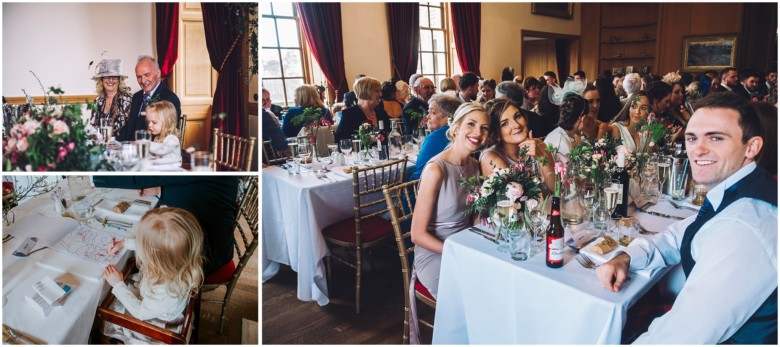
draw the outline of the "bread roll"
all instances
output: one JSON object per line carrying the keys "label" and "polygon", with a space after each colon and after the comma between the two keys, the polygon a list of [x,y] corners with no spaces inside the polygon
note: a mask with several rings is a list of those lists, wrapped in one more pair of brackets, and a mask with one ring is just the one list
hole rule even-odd
{"label": "bread roll", "polygon": [[130,203],[126,202],[127,201],[122,201],[113,207],[112,210],[117,213],[123,213],[131,206]]}
{"label": "bread roll", "polygon": [[618,247],[618,243],[615,240],[608,236],[605,236],[603,240],[589,247],[589,250],[597,254],[602,255],[610,252]]}

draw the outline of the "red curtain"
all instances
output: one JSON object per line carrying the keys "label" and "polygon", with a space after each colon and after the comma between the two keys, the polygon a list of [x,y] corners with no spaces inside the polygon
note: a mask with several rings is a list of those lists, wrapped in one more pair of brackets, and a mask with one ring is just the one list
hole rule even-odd
{"label": "red curtain", "polygon": [[207,48],[211,65],[219,74],[211,111],[214,116],[224,112],[227,116],[222,120],[215,118],[211,128],[218,127],[224,132],[244,137],[248,136],[244,107],[244,93],[242,93],[242,79],[241,68],[246,62],[242,53],[242,42],[246,40],[244,35],[234,28],[232,23],[239,23],[239,15],[235,10],[235,4],[232,12],[226,3],[201,3]]}
{"label": "red curtain", "polygon": [[463,72],[472,72],[481,76],[479,69],[480,62],[481,26],[481,7],[480,3],[464,3],[454,2],[450,4],[454,40],[456,46],[456,50],[460,66]]}
{"label": "red curtain", "polygon": [[419,3],[386,3],[387,8],[388,26],[390,34],[393,73],[396,79],[406,81],[413,74],[417,71],[419,45],[420,36],[419,33]]}
{"label": "red curtain", "polygon": [[173,67],[178,57],[178,35],[179,3],[155,3],[156,13],[156,24],[157,30],[156,34],[157,48],[157,56],[161,71],[161,78],[164,79],[173,71]]}
{"label": "red curtain", "polygon": [[348,86],[345,73],[343,47],[340,4],[336,3],[296,3],[304,34],[309,44],[311,52],[324,74],[331,88],[337,91],[337,99],[342,99],[344,93],[348,90]]}

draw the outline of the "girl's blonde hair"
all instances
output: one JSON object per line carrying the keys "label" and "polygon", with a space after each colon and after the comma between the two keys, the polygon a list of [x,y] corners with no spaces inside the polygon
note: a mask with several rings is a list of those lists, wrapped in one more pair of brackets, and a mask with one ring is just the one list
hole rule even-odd
{"label": "girl's blonde hair", "polygon": [[324,109],[325,107],[316,88],[312,85],[305,85],[305,84],[296,88],[295,93],[295,103],[297,106],[317,108],[321,108]]}
{"label": "girl's blonde hair", "polygon": [[157,142],[162,143],[165,137],[172,135],[179,137],[178,129],[176,128],[178,116],[174,105],[170,101],[161,100],[148,105],[146,109],[148,118],[151,111],[159,117],[162,124],[161,134],[154,140]]}
{"label": "girl's blonde hair", "polygon": [[485,110],[483,106],[478,103],[474,102],[467,102],[460,105],[457,109],[452,117],[448,119],[448,123],[450,127],[445,134],[448,139],[453,143],[455,138],[454,132],[454,128],[459,127],[461,124],[465,116],[473,112],[480,112],[487,115],[487,111]]}
{"label": "girl's blonde hair", "polygon": [[138,263],[142,274],[142,281],[148,281],[154,285],[164,284],[168,294],[180,297],[193,295],[203,282],[204,276],[202,268],[203,260],[202,252],[203,244],[203,232],[196,218],[189,212],[180,208],[165,207],[150,210],[141,218],[136,233]]}

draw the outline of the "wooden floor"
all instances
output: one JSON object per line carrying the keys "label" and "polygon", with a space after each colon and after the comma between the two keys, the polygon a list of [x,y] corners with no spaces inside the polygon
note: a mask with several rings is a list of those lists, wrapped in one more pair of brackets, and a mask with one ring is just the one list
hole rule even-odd
{"label": "wooden floor", "polygon": [[[280,272],[262,285],[262,320],[261,339],[263,344],[402,344],[404,303],[403,296],[403,285],[397,251],[379,247],[374,252],[374,268],[369,270],[366,266],[363,275],[361,315],[356,315],[354,311],[354,291],[355,277],[354,270],[334,261],[331,301],[328,305],[320,306],[315,302],[306,302],[298,300],[296,295],[297,275],[289,266],[281,266]],[[430,344],[431,330],[422,326],[422,341]],[[423,307],[420,311],[426,319],[433,319],[433,311],[425,312]]]}

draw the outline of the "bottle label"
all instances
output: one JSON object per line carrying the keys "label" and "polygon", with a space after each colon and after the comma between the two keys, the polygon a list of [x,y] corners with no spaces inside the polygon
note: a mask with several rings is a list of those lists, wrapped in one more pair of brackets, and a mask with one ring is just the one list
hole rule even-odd
{"label": "bottle label", "polygon": [[612,187],[618,190],[618,195],[617,200],[618,204],[621,204],[623,200],[623,184],[617,183],[612,183]]}
{"label": "bottle label", "polygon": [[549,236],[547,237],[548,247],[547,245],[548,253],[548,258],[549,262],[556,263],[563,262],[564,245],[564,241],[562,237],[557,238],[553,238]]}
{"label": "bottle label", "polygon": [[551,212],[551,215],[554,216],[560,216],[560,211],[558,210],[553,209]]}

